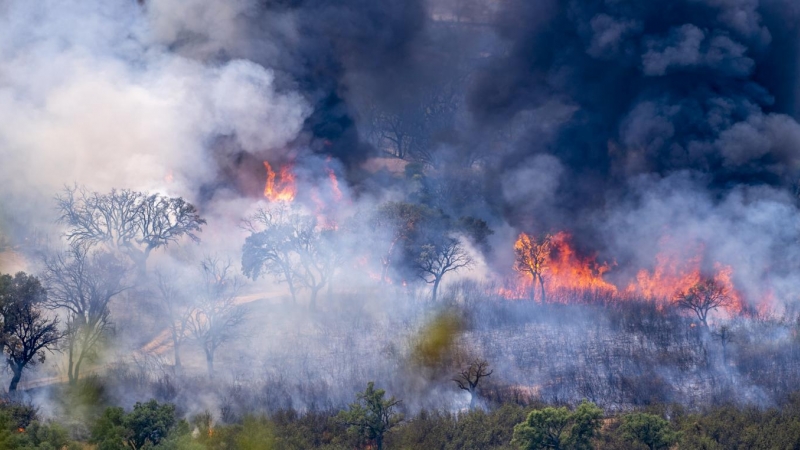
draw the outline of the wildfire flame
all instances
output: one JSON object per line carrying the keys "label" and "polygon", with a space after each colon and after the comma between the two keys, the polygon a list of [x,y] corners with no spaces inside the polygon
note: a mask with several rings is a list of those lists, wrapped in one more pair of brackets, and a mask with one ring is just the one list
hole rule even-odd
{"label": "wildfire flame", "polygon": [[541,238],[533,237],[525,233],[520,234],[515,244],[515,250],[522,251],[528,250],[528,254],[532,256],[531,261],[526,263],[531,269],[523,272],[523,289],[503,287],[500,295],[513,298],[521,298],[520,291],[536,289],[534,276],[529,272],[536,272],[544,278],[545,290],[598,290],[616,293],[617,287],[603,279],[603,274],[610,269],[610,265],[598,263],[593,257],[581,257],[573,248],[571,244],[571,236],[565,232],[560,232],[554,235]]}
{"label": "wildfire flame", "polygon": [[339,187],[339,183],[337,178],[332,168],[326,168],[330,182],[331,182],[331,187],[333,194],[334,198],[338,201],[342,199],[342,193]]}
{"label": "wildfire flame", "polygon": [[[655,266],[652,270],[642,269],[624,290],[605,280],[604,275],[612,268],[611,264],[598,262],[594,256],[583,256],[578,254],[572,245],[572,238],[567,232],[561,232],[538,239],[522,232],[515,243],[515,249],[519,250],[537,245],[545,247],[543,260],[537,263],[538,270],[544,278],[545,290],[549,292],[568,291],[597,291],[613,294],[635,295],[650,299],[662,301],[673,301],[676,294],[685,293],[705,276],[714,278],[725,290],[730,298],[729,312],[741,312],[746,308],[740,292],[736,289],[732,280],[733,271],[731,267],[717,262],[712,264],[714,271],[703,270],[704,245],[700,245],[681,251],[662,252],[656,256]],[[529,273],[519,271],[523,274],[522,283],[515,285],[507,284],[498,290],[499,295],[511,299],[520,299],[528,297],[525,293],[537,288],[538,281]],[[674,248],[669,241],[669,236],[662,239],[662,248]],[[687,258],[685,254],[694,255]]]}
{"label": "wildfire flame", "polygon": [[277,201],[290,202],[294,200],[296,193],[295,176],[291,171],[291,165],[286,165],[282,167],[277,174],[268,162],[264,161],[263,163],[266,170],[266,182],[264,190],[264,196],[271,202]]}

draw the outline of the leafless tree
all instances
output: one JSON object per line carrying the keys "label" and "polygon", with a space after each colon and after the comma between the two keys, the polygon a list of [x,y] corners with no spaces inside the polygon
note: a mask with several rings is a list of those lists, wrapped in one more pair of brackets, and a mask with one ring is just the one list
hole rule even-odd
{"label": "leafless tree", "polygon": [[532,281],[531,294],[531,299],[534,299],[535,284],[538,280],[541,290],[541,297],[543,304],[546,300],[544,274],[548,268],[550,257],[552,236],[549,234],[545,234],[538,237],[532,236],[525,233],[521,233],[515,245],[515,270],[524,275],[530,276]]}
{"label": "leafless tree", "polygon": [[56,199],[61,222],[67,225],[66,237],[72,243],[91,246],[102,244],[109,250],[119,251],[126,255],[136,264],[141,275],[145,272],[147,259],[152,251],[161,247],[165,247],[184,236],[196,242],[200,241],[197,234],[206,221],[200,217],[195,207],[181,198],[173,198],[129,190],[113,190],[109,193],[87,192],[84,188],[68,187]]}
{"label": "leafless tree", "polygon": [[88,358],[95,356],[101,341],[113,327],[110,319],[109,302],[120,294],[131,288],[128,280],[129,266],[115,257],[112,253],[100,251],[90,251],[87,244],[75,244],[70,246],[67,251],[45,258],[45,273],[44,278],[49,294],[47,303],[50,308],[64,311],[66,315],[66,332],[68,356],[68,379],[71,384],[75,384],[79,377],[82,363]]}
{"label": "leafless tree", "polygon": [[470,409],[474,408],[476,399],[476,390],[481,379],[490,376],[493,372],[493,370],[489,370],[489,364],[486,360],[480,359],[476,359],[469,363],[468,367],[461,371],[457,377],[453,379],[460,389],[464,390],[469,392],[471,397],[470,402]]}
{"label": "leafless tree", "polygon": [[675,297],[675,303],[680,307],[693,311],[706,329],[708,329],[707,319],[709,312],[720,307],[730,306],[731,302],[731,298],[726,287],[711,277],[704,277],[694,285],[687,292],[679,292]]}
{"label": "leafless tree", "polygon": [[241,332],[240,327],[246,318],[246,308],[236,303],[241,286],[241,282],[233,272],[232,263],[228,261],[221,261],[214,257],[206,257],[201,264],[199,288],[197,294],[197,301],[188,320],[188,330],[190,334],[200,345],[203,349],[206,359],[209,377],[213,377],[215,352],[222,345],[239,336]]}
{"label": "leafless tree", "polygon": [[0,275],[0,308],[2,308],[2,345],[8,365],[12,372],[12,377],[9,387],[9,392],[15,392],[24,370],[28,365],[32,366],[45,360],[45,351],[54,349],[62,335],[58,328],[58,318],[47,318],[42,308],[47,298],[47,292],[37,278],[21,272],[12,277],[8,275]]}
{"label": "leafless tree", "polygon": [[434,243],[424,244],[416,260],[416,268],[419,275],[426,282],[433,285],[432,294],[432,301],[436,302],[439,286],[445,274],[457,271],[464,268],[469,268],[473,263],[473,259],[464,248],[459,239],[452,237],[446,237]]}
{"label": "leafless tree", "polygon": [[187,336],[189,324],[193,313],[193,309],[188,297],[187,288],[179,284],[176,272],[167,272],[157,269],[154,277],[155,295],[160,312],[160,316],[168,326],[173,345],[174,363],[175,369],[178,373],[181,369],[180,349]]}

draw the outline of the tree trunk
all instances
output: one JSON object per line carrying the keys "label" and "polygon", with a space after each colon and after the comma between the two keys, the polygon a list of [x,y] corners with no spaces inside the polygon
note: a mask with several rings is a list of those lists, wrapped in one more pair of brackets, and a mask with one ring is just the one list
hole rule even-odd
{"label": "tree trunk", "polygon": [[80,367],[84,357],[84,353],[82,350],[81,353],[76,362],[73,369],[73,377],[70,381],[70,384],[74,385],[78,383],[77,382],[79,378]]}
{"label": "tree trunk", "polygon": [[17,386],[21,378],[23,367],[15,363],[10,365],[11,369],[13,373],[13,376],[10,383],[9,389],[9,393],[15,392],[17,390]]}
{"label": "tree trunk", "polygon": [[432,302],[434,302],[435,303],[437,299],[438,289],[441,279],[441,277],[436,277],[433,284],[432,297]]}
{"label": "tree trunk", "polygon": [[476,400],[476,395],[474,390],[470,390],[470,397],[471,395],[469,409],[472,410],[474,409]]}
{"label": "tree trunk", "polygon": [[377,450],[382,450],[383,446],[383,437],[382,435],[378,435],[376,438],[376,444]]}
{"label": "tree trunk", "polygon": [[316,305],[318,293],[321,288],[321,286],[316,286],[311,289],[309,308],[312,312],[316,309]]}
{"label": "tree trunk", "polygon": [[540,274],[538,278],[540,283],[541,293],[542,302],[543,304],[546,303],[546,296],[545,292],[544,281],[542,275]]}
{"label": "tree trunk", "polygon": [[68,350],[68,381],[70,385],[75,385],[76,379],[74,375],[74,361],[73,357],[74,353],[74,336],[71,336],[69,345]]}
{"label": "tree trunk", "polygon": [[214,354],[213,350],[206,349],[205,351],[207,363],[207,367],[209,378],[213,378],[214,370]]}
{"label": "tree trunk", "polygon": [[180,352],[179,353],[180,347],[180,342],[178,338],[175,330],[173,328],[173,337],[174,359],[174,366],[176,373],[180,371],[181,367]]}
{"label": "tree trunk", "polygon": [[297,297],[295,287],[293,281],[292,281],[290,276],[287,276],[287,282],[292,299],[293,304],[297,305]]}

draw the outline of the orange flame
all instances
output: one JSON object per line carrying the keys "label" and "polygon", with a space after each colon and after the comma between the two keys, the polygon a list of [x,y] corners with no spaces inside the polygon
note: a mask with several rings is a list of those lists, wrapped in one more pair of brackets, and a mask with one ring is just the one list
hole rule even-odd
{"label": "orange flame", "polygon": [[551,287],[557,289],[604,290],[617,293],[617,287],[605,281],[602,276],[610,269],[609,263],[597,263],[594,257],[580,257],[571,246],[571,236],[564,232],[560,232],[552,237],[552,245],[549,282]]}
{"label": "orange flame", "polygon": [[327,173],[331,183],[331,188],[333,192],[334,198],[338,201],[342,199],[342,193],[339,187],[339,183],[337,178],[332,168],[326,168]]}
{"label": "orange flame", "polygon": [[[520,234],[515,244],[516,249],[535,247],[534,253],[538,250],[544,251],[544,255],[534,255],[532,259],[536,266],[533,270],[540,272],[545,281],[545,289],[550,291],[567,289],[572,290],[598,290],[616,293],[617,287],[603,279],[603,275],[611,268],[607,263],[598,263],[594,257],[579,256],[571,244],[571,236],[565,232],[560,232],[543,240],[534,238],[524,232]],[[521,298],[519,289],[510,289],[504,286],[500,292],[504,297]],[[528,289],[535,289],[533,276],[529,273],[525,273],[524,282]]]}
{"label": "orange flame", "polygon": [[[522,232],[515,243],[515,249],[530,248],[532,242],[536,248],[544,248],[544,256],[537,263],[537,269],[544,278],[545,290],[549,292],[570,291],[597,291],[613,294],[637,295],[649,299],[664,301],[672,301],[677,293],[685,293],[705,276],[711,276],[724,287],[730,298],[729,312],[741,312],[745,310],[745,302],[733,282],[733,271],[731,267],[717,262],[713,264],[713,272],[709,275],[703,268],[704,245],[697,245],[691,248],[659,253],[656,257],[655,266],[652,270],[642,269],[623,291],[613,284],[605,280],[604,276],[611,268],[611,264],[598,262],[594,256],[583,256],[578,254],[572,245],[570,235],[564,231],[550,236],[548,240],[538,239]],[[496,292],[507,299],[520,299],[528,297],[524,294],[537,287],[533,275],[524,272],[523,283],[514,286],[507,283]],[[675,249],[666,236],[661,242],[662,248]],[[686,258],[686,254],[694,255]],[[551,301],[555,298],[549,295]]]}
{"label": "orange flame", "polygon": [[276,173],[268,162],[264,161],[263,163],[266,170],[267,177],[264,192],[264,197],[273,202],[275,201],[290,202],[294,199],[296,194],[295,177],[291,170],[291,165],[282,166],[276,179]]}

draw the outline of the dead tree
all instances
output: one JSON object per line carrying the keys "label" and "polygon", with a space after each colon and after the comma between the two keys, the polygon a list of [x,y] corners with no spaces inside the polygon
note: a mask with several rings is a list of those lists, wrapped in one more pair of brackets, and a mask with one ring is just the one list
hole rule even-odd
{"label": "dead tree", "polygon": [[81,187],[66,188],[62,194],[56,197],[57,206],[60,214],[59,221],[68,227],[65,235],[70,243],[86,246],[105,245],[107,250],[118,251],[130,258],[136,265],[140,274],[145,272],[147,259],[153,250],[166,246],[185,236],[196,242],[200,241],[197,234],[206,221],[200,217],[195,207],[181,198],[174,198],[129,190],[113,190],[109,193],[88,192]]}
{"label": "dead tree", "polygon": [[531,300],[533,300],[536,282],[538,281],[541,289],[541,299],[543,304],[546,299],[544,274],[547,270],[550,259],[552,235],[546,234],[539,237],[531,236],[525,233],[521,233],[515,244],[515,263],[514,268],[517,272],[530,277],[532,281],[531,292]]}
{"label": "dead tree", "polygon": [[37,278],[21,272],[12,277],[8,275],[0,275],[0,308],[2,308],[2,347],[6,357],[6,361],[12,372],[12,378],[9,387],[9,393],[16,391],[24,368],[44,362],[47,350],[53,350],[61,338],[63,334],[58,328],[58,318],[47,318],[42,309],[47,299],[47,292]]}
{"label": "dead tree", "polygon": [[473,259],[465,249],[459,240],[453,237],[446,237],[434,243],[429,243],[422,246],[415,262],[415,265],[418,275],[426,282],[433,285],[432,292],[432,301],[436,302],[439,286],[445,274],[451,272],[456,272],[464,268],[469,268],[473,263]]}
{"label": "dead tree", "polygon": [[240,335],[240,327],[246,318],[246,311],[245,307],[236,303],[241,284],[238,278],[233,273],[231,261],[222,261],[213,257],[206,257],[201,264],[199,289],[196,293],[197,301],[188,320],[188,329],[190,334],[201,346],[205,355],[209,377],[213,377],[215,352],[222,345],[234,339]]}
{"label": "dead tree", "polygon": [[457,377],[453,379],[459,388],[470,393],[470,409],[474,409],[477,394],[476,390],[481,379],[490,376],[493,372],[493,370],[489,370],[489,364],[486,360],[476,359],[471,362],[467,368],[461,371]]}
{"label": "dead tree", "polygon": [[675,297],[675,304],[682,308],[688,309],[694,312],[706,330],[708,330],[707,316],[711,311],[720,307],[730,306],[731,302],[731,298],[726,287],[711,277],[704,277],[685,292],[679,292]]}
{"label": "dead tree", "polygon": [[178,284],[178,275],[173,272],[165,272],[161,270],[156,270],[154,279],[155,287],[155,295],[161,318],[168,327],[173,345],[174,365],[176,373],[181,371],[180,349],[188,334],[189,322],[193,312],[192,306],[188,299],[187,288]]}
{"label": "dead tree", "polygon": [[113,329],[110,317],[109,303],[120,294],[131,288],[128,279],[129,267],[109,252],[89,251],[87,245],[73,244],[68,251],[45,258],[45,273],[44,278],[49,294],[47,304],[49,308],[64,311],[66,315],[66,331],[68,358],[67,373],[70,384],[75,384],[79,377],[82,363],[96,355],[100,342]]}

